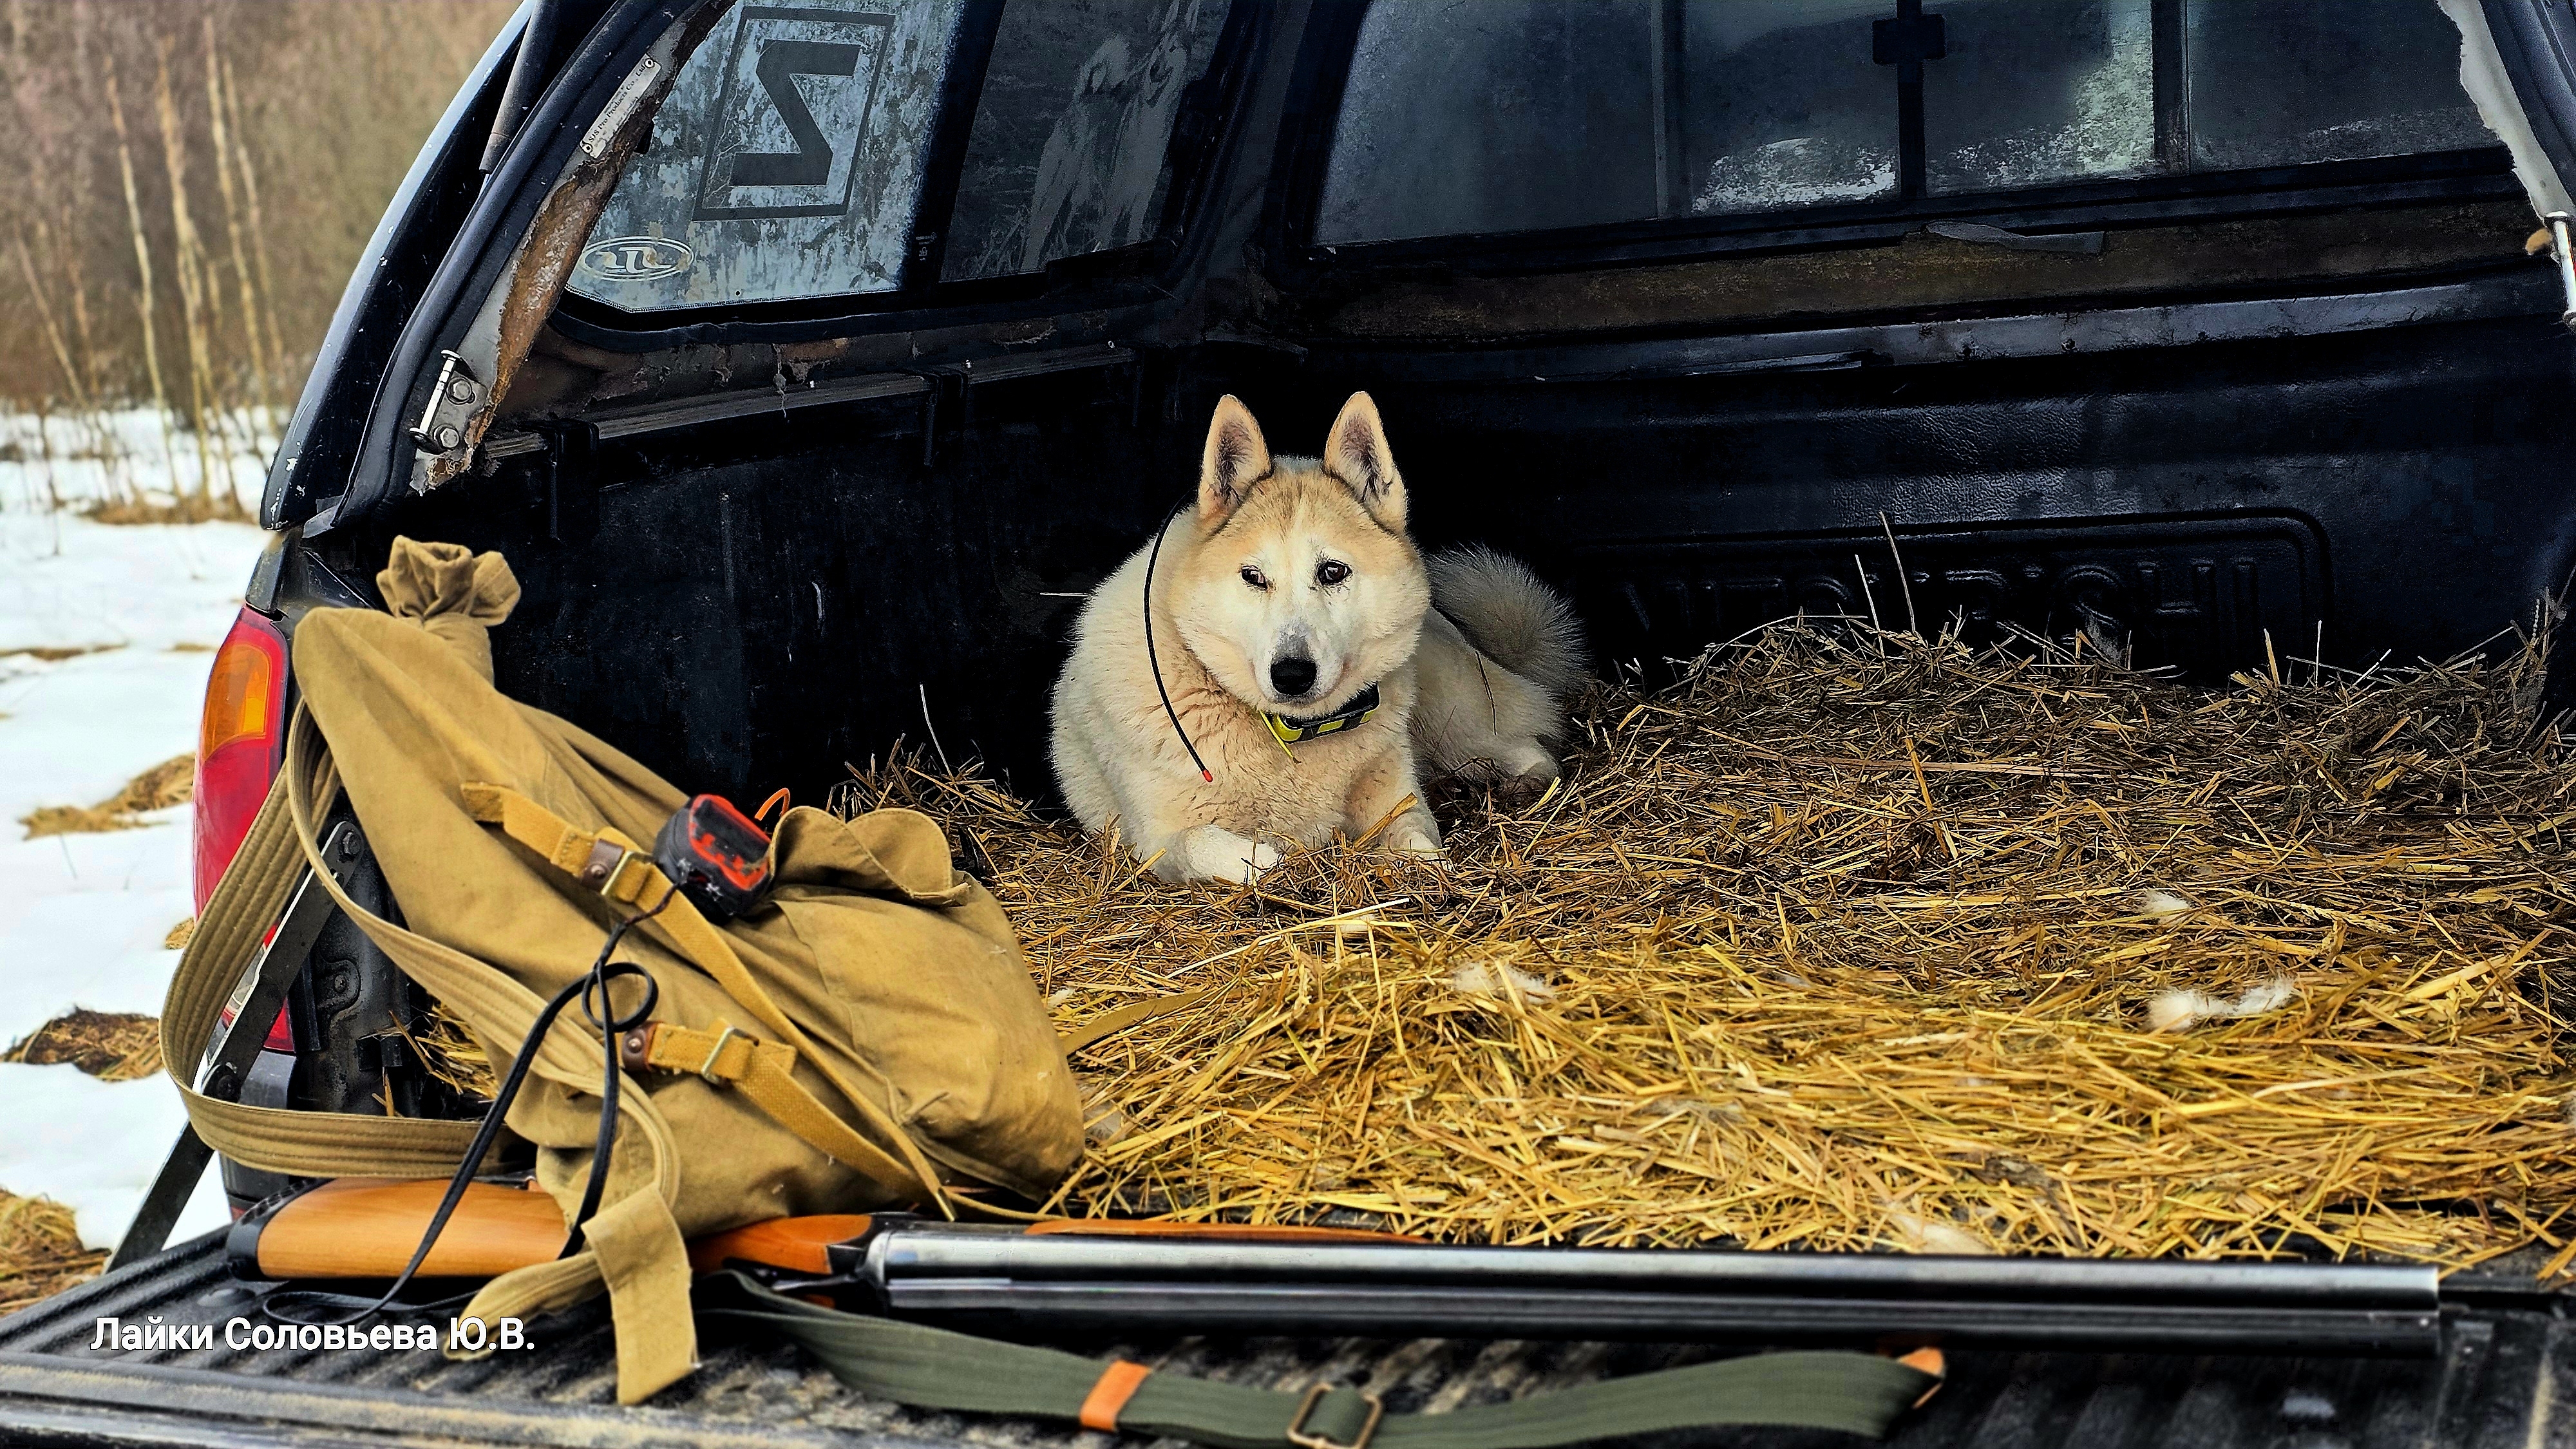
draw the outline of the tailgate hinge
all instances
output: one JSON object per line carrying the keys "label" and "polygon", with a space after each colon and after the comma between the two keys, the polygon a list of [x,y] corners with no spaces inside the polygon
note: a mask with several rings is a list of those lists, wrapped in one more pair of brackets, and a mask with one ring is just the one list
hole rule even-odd
{"label": "tailgate hinge", "polygon": [[461,357],[452,350],[443,352],[435,386],[419,419],[409,431],[416,448],[429,453],[445,453],[462,446],[473,407],[482,399],[483,389]]}

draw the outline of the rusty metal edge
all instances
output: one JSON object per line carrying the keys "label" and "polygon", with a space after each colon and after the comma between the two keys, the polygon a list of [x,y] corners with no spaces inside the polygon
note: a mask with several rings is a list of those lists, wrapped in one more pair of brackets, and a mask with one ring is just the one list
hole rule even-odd
{"label": "rusty metal edge", "polygon": [[[646,85],[599,155],[591,156],[577,144],[566,167],[550,184],[537,213],[515,246],[500,283],[495,354],[486,364],[491,374],[482,400],[468,420],[462,446],[428,458],[423,476],[426,488],[434,489],[470,468],[477,448],[492,426],[546,315],[552,311],[592,226],[628,162],[645,145],[661,106],[690,56],[732,6],[730,0],[700,0],[668,33],[673,43],[667,60],[655,61],[660,77]],[[493,304],[489,297],[476,303],[478,311]],[[650,54],[628,69],[629,79]]]}

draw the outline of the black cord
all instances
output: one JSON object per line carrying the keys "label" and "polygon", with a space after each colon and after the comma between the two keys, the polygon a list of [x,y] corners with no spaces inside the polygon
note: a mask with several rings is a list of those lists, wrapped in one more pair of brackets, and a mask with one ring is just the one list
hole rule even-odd
{"label": "black cord", "polygon": [[1175,508],[1158,531],[1151,549],[1143,588],[1145,640],[1151,668],[1159,696],[1176,733],[1206,782],[1213,783],[1213,778],[1179,721],[1161,676],[1155,646],[1150,605],[1151,583],[1160,547],[1172,521],[1188,506],[1186,502]]}
{"label": "black cord", "polygon": [[[621,1078],[618,1036],[647,1022],[658,999],[658,983],[642,968],[629,963],[610,963],[609,957],[628,929],[661,913],[679,892],[673,887],[651,911],[622,919],[610,932],[589,973],[578,984],[583,1012],[601,1031],[605,1061],[599,1127],[585,1193],[560,1257],[572,1257],[584,1243],[586,1224],[597,1211],[602,1197],[615,1138]],[[634,975],[646,981],[645,999],[634,1012],[621,1017],[616,1011],[606,983],[620,975]],[[599,1004],[595,1010],[591,998],[596,989]]]}
{"label": "black cord", "polygon": [[[538,1014],[407,1265],[382,1295],[374,1300],[317,1290],[292,1290],[271,1294],[262,1304],[263,1313],[278,1322],[317,1327],[354,1324],[397,1305],[406,1312],[434,1311],[470,1302],[473,1292],[422,1304],[396,1305],[396,1297],[416,1277],[488,1153],[549,1029],[564,1009],[578,998],[591,1022],[601,1028],[605,1058],[600,1124],[584,1197],[560,1257],[570,1257],[583,1246],[585,1225],[598,1210],[610,1164],[616,1129],[621,1072],[617,1036],[647,1021],[658,1000],[658,982],[638,964],[608,960],[629,929],[660,914],[678,892],[671,890],[653,910],[621,919],[611,928],[590,970],[558,992]],[[645,984],[644,1001],[633,1011],[621,1016],[616,1010],[607,983],[623,976],[639,977]],[[297,1316],[300,1309],[350,1309],[338,1318]]]}

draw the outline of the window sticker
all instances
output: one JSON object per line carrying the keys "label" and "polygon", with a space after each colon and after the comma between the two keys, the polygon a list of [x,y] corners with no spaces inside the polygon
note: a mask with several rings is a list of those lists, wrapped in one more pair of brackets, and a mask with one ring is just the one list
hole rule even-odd
{"label": "window sticker", "polygon": [[740,5],[688,59],[654,123],[651,141],[620,178],[573,271],[569,291],[630,312],[855,295],[898,289],[908,260],[930,243],[915,235],[926,157],[962,11],[962,0],[882,0],[873,4]]}

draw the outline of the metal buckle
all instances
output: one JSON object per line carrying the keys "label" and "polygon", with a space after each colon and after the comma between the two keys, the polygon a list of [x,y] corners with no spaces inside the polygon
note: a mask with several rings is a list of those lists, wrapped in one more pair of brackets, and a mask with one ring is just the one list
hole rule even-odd
{"label": "metal buckle", "polygon": [[1333,1389],[1333,1385],[1318,1383],[1308,1389],[1284,1436],[1289,1443],[1303,1449],[1367,1449],[1384,1414],[1383,1402],[1379,1396],[1362,1391],[1353,1390],[1370,1406],[1369,1416],[1354,1439],[1347,1442],[1336,1441],[1319,1434],[1304,1432],[1305,1423],[1315,1406]]}
{"label": "metal buckle", "polygon": [[729,1024],[725,1024],[697,1074],[712,1086],[725,1086],[725,1080],[714,1075],[713,1068],[727,1042],[737,1036],[752,1040]]}
{"label": "metal buckle", "polygon": [[595,843],[577,878],[611,900],[618,899],[616,893],[630,866],[640,865],[655,869],[652,859],[640,851],[619,845],[603,837]]}

